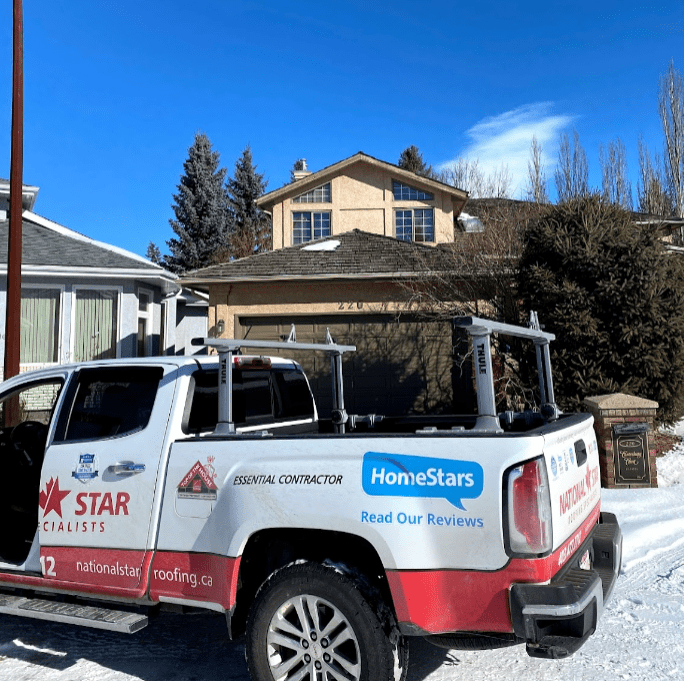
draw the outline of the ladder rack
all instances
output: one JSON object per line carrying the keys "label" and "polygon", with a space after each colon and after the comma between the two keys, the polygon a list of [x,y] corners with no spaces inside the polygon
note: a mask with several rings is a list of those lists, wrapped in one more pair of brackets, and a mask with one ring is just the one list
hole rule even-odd
{"label": "ladder rack", "polygon": [[455,326],[464,329],[472,339],[474,356],[477,392],[478,414],[475,430],[487,432],[502,432],[497,413],[492,367],[490,336],[494,333],[530,340],[535,344],[542,411],[551,419],[557,418],[559,411],[555,401],[550,361],[549,342],[556,339],[554,334],[544,332],[540,329],[536,313],[531,312],[530,328],[502,323],[475,317],[456,317],[453,321]]}
{"label": "ladder rack", "polygon": [[344,405],[342,366],[342,354],[356,351],[356,346],[336,344],[326,329],[326,343],[304,343],[296,341],[295,329],[293,324],[288,341],[272,341],[241,339],[194,338],[191,345],[214,348],[219,356],[219,389],[218,422],[213,435],[232,435],[236,433],[232,410],[232,375],[233,357],[243,348],[286,350],[284,351],[299,350],[324,352],[330,356],[332,376],[333,421],[336,433],[344,433],[347,416]]}

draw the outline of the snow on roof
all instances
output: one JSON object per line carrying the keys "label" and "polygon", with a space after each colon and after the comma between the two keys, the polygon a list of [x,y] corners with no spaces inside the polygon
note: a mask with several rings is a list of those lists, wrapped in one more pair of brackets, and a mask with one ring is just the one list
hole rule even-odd
{"label": "snow on roof", "polygon": [[340,240],[326,240],[328,241],[317,242],[303,247],[301,250],[316,251],[335,251],[340,245]]}
{"label": "snow on roof", "polygon": [[465,232],[470,233],[480,232],[484,231],[484,227],[482,223],[478,217],[470,215],[464,212],[461,212],[458,218],[458,221],[462,226]]}

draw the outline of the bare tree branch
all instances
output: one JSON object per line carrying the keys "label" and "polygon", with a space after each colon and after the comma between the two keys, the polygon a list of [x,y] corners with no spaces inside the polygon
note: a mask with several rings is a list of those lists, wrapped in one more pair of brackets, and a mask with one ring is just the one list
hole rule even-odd
{"label": "bare tree branch", "polygon": [[629,181],[625,146],[621,140],[617,138],[609,143],[607,150],[600,144],[599,153],[602,176],[603,197],[612,203],[619,205],[628,210],[632,210],[632,194],[631,185]]}
{"label": "bare tree branch", "polygon": [[503,164],[488,175],[480,168],[478,159],[467,159],[459,157],[448,167],[444,169],[437,175],[437,179],[467,191],[472,198],[509,198],[512,182],[512,175],[507,165]]}
{"label": "bare tree branch", "polygon": [[662,127],[665,138],[665,166],[668,188],[674,204],[676,217],[684,217],[684,83],[681,74],[674,68],[674,61],[671,60],[667,73],[661,76],[659,81],[658,104]]}
{"label": "bare tree branch", "polygon": [[542,149],[535,136],[533,136],[530,149],[530,157],[528,161],[528,178],[527,195],[529,199],[539,204],[543,204],[548,203],[549,199],[547,189],[547,181],[542,159]]}
{"label": "bare tree branch", "polygon": [[563,133],[560,140],[558,163],[554,175],[559,201],[563,202],[575,197],[585,196],[589,194],[588,173],[588,166],[586,154],[580,142],[578,132],[573,129],[573,149],[571,147],[567,134]]}
{"label": "bare tree branch", "polygon": [[674,212],[673,202],[667,191],[667,183],[661,158],[656,154],[652,160],[649,151],[641,135],[638,142],[639,164],[639,180],[637,189],[639,204],[639,210],[644,213],[660,216],[672,216]]}

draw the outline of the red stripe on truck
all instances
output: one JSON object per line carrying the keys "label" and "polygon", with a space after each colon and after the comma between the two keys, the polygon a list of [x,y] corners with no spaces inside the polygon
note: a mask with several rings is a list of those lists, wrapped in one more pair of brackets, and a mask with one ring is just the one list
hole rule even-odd
{"label": "red stripe on truck", "polygon": [[195,601],[218,604],[228,611],[235,603],[240,559],[207,554],[172,552],[157,552],[154,557],[150,579],[150,595],[153,600],[157,601],[164,597],[190,601]]}
{"label": "red stripe on truck", "polygon": [[81,592],[97,595],[113,595],[126,598],[140,598],[147,592],[147,577],[152,556],[151,552],[142,551],[94,548],[82,548],[49,546],[40,548],[40,560],[43,576],[39,576],[19,573],[5,573],[0,576],[0,583],[21,585],[38,588],[48,586],[52,589]]}
{"label": "red stripe on truck", "polygon": [[510,616],[508,595],[510,586],[515,583],[544,583],[549,581],[571,557],[587,538],[598,521],[600,510],[599,502],[582,525],[560,548],[545,558],[533,559],[511,559],[503,569],[494,572],[447,570],[419,571],[388,571],[387,576],[394,603],[396,614],[399,622],[413,624],[430,633],[442,633],[464,631],[499,632],[513,632]]}
{"label": "red stripe on truck", "polygon": [[158,602],[161,597],[218,604],[227,610],[235,605],[240,559],[206,554],[171,552],[156,552],[94,548],[54,547],[42,547],[40,559],[43,576],[15,573],[0,573],[0,583],[39,588],[48,586],[53,590],[75,591],[95,595],[110,595],[134,599],[142,598],[149,591],[151,599]]}

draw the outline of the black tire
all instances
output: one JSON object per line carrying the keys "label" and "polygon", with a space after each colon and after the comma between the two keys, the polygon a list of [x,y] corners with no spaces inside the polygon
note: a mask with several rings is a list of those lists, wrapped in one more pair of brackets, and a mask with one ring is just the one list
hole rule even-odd
{"label": "black tire", "polygon": [[304,681],[404,681],[408,666],[408,643],[399,633],[391,611],[381,600],[379,592],[358,576],[341,571],[335,567],[311,562],[296,562],[274,572],[260,588],[250,609],[246,635],[246,661],[253,681],[271,681],[297,679]]}

